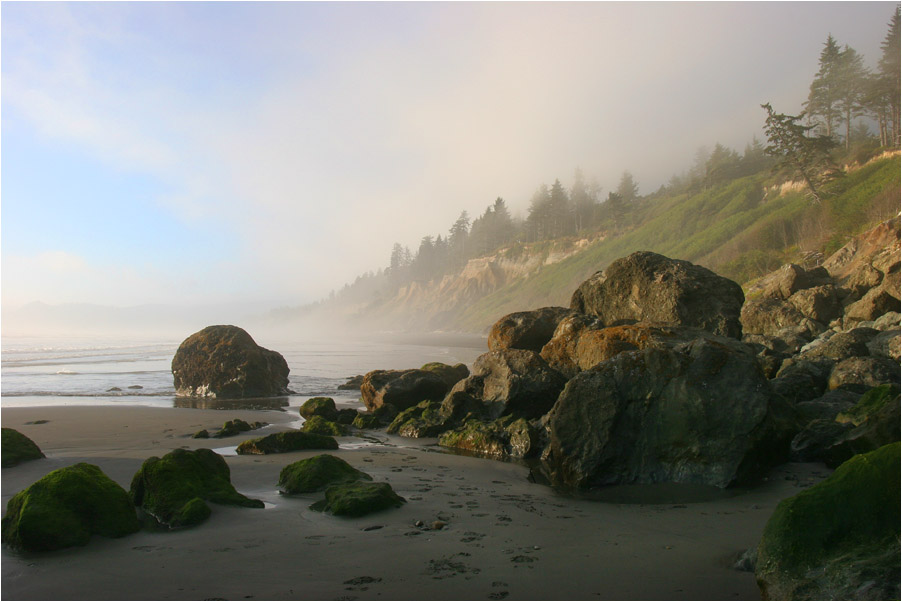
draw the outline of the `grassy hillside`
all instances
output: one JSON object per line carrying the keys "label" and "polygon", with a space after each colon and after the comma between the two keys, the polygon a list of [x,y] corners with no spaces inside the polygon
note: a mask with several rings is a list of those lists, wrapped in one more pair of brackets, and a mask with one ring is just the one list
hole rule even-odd
{"label": "grassy hillside", "polygon": [[802,190],[780,194],[769,175],[761,174],[740,179],[723,186],[694,194],[654,200],[640,210],[640,225],[618,236],[610,236],[591,245],[585,251],[554,265],[545,266],[532,276],[499,289],[463,310],[455,327],[466,331],[483,331],[504,314],[549,305],[568,305],[573,290],[592,273],[603,269],[613,260],[641,249],[698,263],[739,282],[746,282],[791,261],[801,263],[813,253],[829,254],[844,244],[848,238],[898,213],[900,193],[900,159],[896,156],[877,160],[828,185],[826,201],[819,205],[812,204]]}

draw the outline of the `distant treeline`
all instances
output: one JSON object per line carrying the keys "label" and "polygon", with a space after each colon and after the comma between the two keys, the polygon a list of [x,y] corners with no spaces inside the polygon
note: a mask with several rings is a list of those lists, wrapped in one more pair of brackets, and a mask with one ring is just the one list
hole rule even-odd
{"label": "distant treeline", "polygon": [[[445,235],[424,236],[415,252],[397,242],[393,247],[387,268],[361,275],[337,294],[346,301],[378,301],[412,282],[428,282],[459,271],[470,259],[485,256],[503,249],[553,239],[602,233],[615,236],[637,226],[649,204],[681,195],[692,195],[729,184],[735,180],[780,165],[757,138],[752,139],[741,154],[718,143],[712,149],[702,148],[696,150],[693,167],[673,177],[652,194],[640,196],[638,185],[630,171],[624,171],[617,187],[602,198],[602,189],[594,179],[587,180],[577,167],[570,189],[565,188],[557,178],[551,186],[541,184],[531,198],[526,219],[518,219],[511,214],[504,199],[499,197],[473,220],[464,210]],[[883,51],[876,72],[865,68],[863,56],[847,45],[842,46],[829,34],[820,57],[819,69],[809,87],[810,92],[802,114],[792,118],[806,121],[811,136],[827,137],[835,141],[834,158],[838,163],[862,163],[887,148],[900,148],[900,11],[897,5],[881,47]]]}

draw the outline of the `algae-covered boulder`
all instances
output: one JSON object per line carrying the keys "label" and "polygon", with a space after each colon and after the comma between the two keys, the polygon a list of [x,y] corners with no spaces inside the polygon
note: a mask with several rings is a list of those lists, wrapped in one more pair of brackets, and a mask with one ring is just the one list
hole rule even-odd
{"label": "algae-covered boulder", "polygon": [[308,449],[338,449],[338,443],[330,436],[300,431],[285,431],[245,441],[238,445],[236,450],[238,454],[257,454],[262,455],[274,453],[283,453]]}
{"label": "algae-covered boulder", "polygon": [[325,499],[310,506],[312,510],[350,517],[358,517],[390,508],[397,508],[407,501],[395,493],[388,483],[354,483],[335,485],[325,490]]}
{"label": "algae-covered boulder", "polygon": [[900,598],[900,532],[899,511],[900,489],[900,444],[896,442],[869,453],[855,456],[843,464],[826,480],[780,503],[767,523],[758,550],[756,577],[764,598],[775,600],[891,600]]}
{"label": "algae-covered boulder", "polygon": [[524,458],[539,452],[539,438],[537,430],[525,419],[507,416],[488,423],[475,420],[466,421],[462,426],[442,433],[438,442],[440,446],[469,452],[494,458]]}
{"label": "algae-covered boulder", "polygon": [[900,387],[895,384],[884,384],[871,389],[866,393],[862,395],[855,405],[836,415],[836,421],[840,423],[850,423],[859,426],[869,420],[869,418],[879,413],[887,404],[891,403],[899,397],[900,393]]}
{"label": "algae-covered boulder", "polygon": [[353,421],[352,426],[358,429],[364,430],[371,429],[377,429],[381,427],[382,423],[378,416],[372,413],[362,413],[358,412]]}
{"label": "algae-covered boulder", "polygon": [[44,458],[45,456],[38,446],[30,439],[26,436],[11,428],[2,428],[2,442],[2,467],[5,468],[11,467],[26,461],[37,459]]}
{"label": "algae-covered boulder", "polygon": [[366,374],[361,388],[362,401],[368,410],[374,411],[386,405],[392,405],[399,411],[409,408],[425,400],[441,401],[451,387],[442,377],[433,372],[426,370],[410,369],[412,370],[375,370]]}
{"label": "algae-covered boulder", "polygon": [[218,438],[224,438],[237,435],[241,433],[249,431],[253,429],[252,425],[241,419],[233,419],[224,423],[223,426],[215,436]]}
{"label": "algae-covered boulder", "polygon": [[237,398],[282,396],[290,393],[288,386],[289,368],[283,356],[277,352],[260,347],[247,332],[236,326],[217,325],[207,327],[183,340],[172,361],[172,372],[177,396],[211,398]]}
{"label": "algae-covered boulder", "polygon": [[40,552],[87,544],[93,534],[116,538],[136,532],[141,527],[126,491],[108,477],[95,465],[80,463],[53,471],[11,498],[2,521],[2,540],[13,548],[29,552]]}
{"label": "algae-covered boulder", "polygon": [[146,460],[133,478],[129,494],[134,504],[158,522],[171,528],[190,526],[200,523],[208,517],[211,511],[205,502],[254,508],[263,508],[263,502],[248,498],[237,492],[230,482],[230,470],[223,457],[208,449],[201,448],[196,450],[175,449],[161,458],[153,457]]}
{"label": "algae-covered boulder", "polygon": [[320,415],[314,415],[305,421],[302,427],[302,432],[330,436],[343,436],[347,434],[347,427],[334,421],[329,420]]}
{"label": "algae-covered boulder", "polygon": [[570,308],[575,311],[598,317],[603,326],[613,326],[641,321],[700,328],[719,335],[735,338],[741,338],[740,312],[745,298],[740,285],[705,268],[686,261],[673,259],[651,252],[637,252],[626,257],[615,260],[603,272],[598,272],[581,284],[572,296]]}
{"label": "algae-covered boulder", "polygon": [[363,472],[353,468],[350,464],[338,457],[327,454],[323,454],[293,463],[282,469],[278,483],[281,491],[288,494],[305,493],[320,491],[337,484],[362,480],[373,480],[370,476]]}
{"label": "algae-covered boulder", "polygon": [[412,438],[435,437],[445,429],[446,418],[441,412],[443,403],[434,401],[425,401],[398,414],[387,429],[387,434],[398,434],[402,436]]}
{"label": "algae-covered boulder", "polygon": [[466,365],[459,363],[454,365],[450,365],[439,362],[431,362],[422,366],[420,369],[434,374],[440,377],[447,384],[449,388],[454,386],[459,381],[469,376],[469,370]]}
{"label": "algae-covered boulder", "polygon": [[307,400],[299,409],[300,416],[308,420],[314,416],[320,416],[330,421],[336,421],[339,414],[333,399],[328,397],[314,397]]}

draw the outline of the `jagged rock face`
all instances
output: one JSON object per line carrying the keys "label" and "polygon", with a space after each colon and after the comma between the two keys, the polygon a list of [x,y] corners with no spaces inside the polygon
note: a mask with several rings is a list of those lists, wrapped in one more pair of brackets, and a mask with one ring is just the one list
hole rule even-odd
{"label": "jagged rock face", "polygon": [[621,354],[571,378],[546,420],[551,441],[543,457],[552,481],[558,485],[581,488],[618,484],[672,482],[727,486],[754,478],[788,451],[790,433],[781,431],[779,409],[750,349],[739,342],[723,338],[718,341],[700,339],[680,349],[648,349]]}
{"label": "jagged rock face", "polygon": [[485,417],[493,419],[505,415],[529,418],[536,418],[548,412],[554,404],[566,381],[560,373],[550,367],[537,352],[515,349],[488,352],[479,357],[474,363],[472,376],[455,386],[451,393],[463,392],[480,402],[481,409]]}
{"label": "jagged rock face", "polygon": [[185,397],[230,398],[272,397],[289,394],[288,383],[289,368],[283,356],[277,352],[260,347],[247,332],[236,326],[217,325],[207,327],[184,340],[173,358],[172,369],[176,394]]}
{"label": "jagged rock face", "polygon": [[414,406],[425,400],[441,401],[450,389],[448,383],[440,375],[428,370],[378,370],[367,373],[361,386],[361,392],[363,401],[368,410],[374,411],[390,403],[398,412]]}
{"label": "jagged rock face", "polygon": [[899,600],[899,534],[900,448],[897,442],[869,453],[855,456],[843,464],[826,480],[780,503],[766,525],[758,550],[756,578],[764,600]]}
{"label": "jagged rock face", "polygon": [[539,352],[552,337],[561,320],[573,313],[570,309],[561,307],[546,307],[531,311],[518,312],[506,315],[495,323],[492,327],[488,337],[488,347],[490,351],[509,349],[521,349]]}
{"label": "jagged rock face", "polygon": [[838,286],[849,289],[859,297],[868,290],[881,283],[886,274],[898,272],[900,260],[900,222],[898,217],[887,221],[867,232],[856,237],[824,261],[823,266],[835,280]]}
{"label": "jagged rock face", "polygon": [[598,272],[580,285],[571,298],[571,310],[597,316],[604,326],[611,326],[634,323],[639,321],[701,328],[718,335],[741,338],[740,314],[745,295],[739,285],[704,268],[686,261],[670,259],[652,252],[638,252],[613,262],[602,272]]}
{"label": "jagged rock face", "polygon": [[809,270],[795,264],[785,264],[780,268],[761,278],[749,289],[749,297],[759,298],[788,299],[798,291],[832,283],[829,273],[822,266]]}

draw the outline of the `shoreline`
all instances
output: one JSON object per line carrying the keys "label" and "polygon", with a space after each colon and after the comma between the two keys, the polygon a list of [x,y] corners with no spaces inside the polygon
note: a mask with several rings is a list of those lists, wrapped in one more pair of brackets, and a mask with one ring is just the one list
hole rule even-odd
{"label": "shoreline", "polygon": [[[419,441],[380,435],[380,445],[355,437],[337,438],[345,447],[333,453],[379,481],[387,481],[408,502],[402,507],[352,520],[320,514],[307,508],[321,495],[283,496],[275,489],[279,471],[285,465],[323,452],[312,451],[262,456],[225,456],[237,491],[266,502],[265,510],[216,506],[210,519],[195,528],[169,532],[142,532],[119,539],[92,538],[89,545],[36,556],[21,556],[2,548],[3,599],[143,599],[370,600],[447,599],[467,600],[538,599],[760,599],[754,575],[730,568],[737,556],[756,544],[776,503],[831,473],[820,464],[792,464],[777,468],[761,486],[721,498],[695,502],[620,503],[568,497],[528,480],[528,466],[440,452]],[[287,428],[296,418],[295,412],[204,410],[124,406],[54,406],[2,408],[2,423],[32,438],[48,457],[3,470],[2,493],[4,507],[12,495],[54,469],[84,461],[95,464],[126,489],[143,460],[178,447],[219,449],[253,437]],[[234,418],[270,422],[267,428],[224,439],[191,439],[190,434]],[[429,525],[438,520],[447,523],[440,531],[417,528],[417,521]]]}

